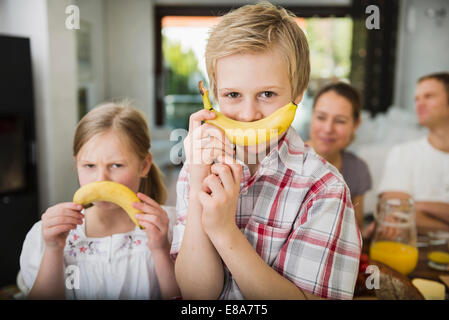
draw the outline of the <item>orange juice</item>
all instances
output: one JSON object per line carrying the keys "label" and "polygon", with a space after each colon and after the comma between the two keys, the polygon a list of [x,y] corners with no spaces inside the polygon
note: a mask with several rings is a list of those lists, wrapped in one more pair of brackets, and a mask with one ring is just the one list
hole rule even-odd
{"label": "orange juice", "polygon": [[418,252],[417,248],[412,246],[397,242],[387,241],[378,241],[380,242],[373,243],[370,248],[370,259],[378,261],[385,264],[398,271],[405,275],[406,275],[413,271],[417,265],[418,259]]}

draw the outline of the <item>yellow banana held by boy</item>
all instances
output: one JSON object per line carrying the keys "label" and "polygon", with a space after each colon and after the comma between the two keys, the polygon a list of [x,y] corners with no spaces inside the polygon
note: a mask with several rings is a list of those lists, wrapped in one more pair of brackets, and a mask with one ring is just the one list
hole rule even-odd
{"label": "yellow banana held by boy", "polygon": [[85,206],[96,201],[104,201],[111,202],[116,204],[126,211],[131,220],[142,229],[144,228],[139,225],[138,221],[135,217],[135,213],[140,213],[142,212],[132,206],[132,202],[141,202],[140,200],[134,192],[126,186],[116,182],[108,181],[97,181],[85,185],[79,188],[74,195],[73,202]]}
{"label": "yellow banana held by boy", "polygon": [[204,108],[213,112],[216,113],[216,118],[212,120],[206,120],[205,122],[216,126],[223,130],[227,138],[234,144],[244,146],[251,146],[261,144],[269,141],[283,134],[290,126],[295,116],[297,105],[292,102],[284,106],[265,118],[257,121],[249,122],[243,122],[234,120],[227,117],[218,111],[214,110],[209,98],[208,90],[204,88],[203,81],[200,81],[198,86],[202,97]]}

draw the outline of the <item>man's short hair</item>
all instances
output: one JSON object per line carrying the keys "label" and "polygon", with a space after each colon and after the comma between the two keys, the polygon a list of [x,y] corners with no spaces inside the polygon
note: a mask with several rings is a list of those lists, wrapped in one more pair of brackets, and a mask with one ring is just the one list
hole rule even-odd
{"label": "man's short hair", "polygon": [[446,91],[446,95],[449,103],[449,72],[436,72],[438,73],[434,73],[423,76],[419,78],[417,82],[418,84],[423,81],[425,80],[434,79],[440,81],[444,86]]}

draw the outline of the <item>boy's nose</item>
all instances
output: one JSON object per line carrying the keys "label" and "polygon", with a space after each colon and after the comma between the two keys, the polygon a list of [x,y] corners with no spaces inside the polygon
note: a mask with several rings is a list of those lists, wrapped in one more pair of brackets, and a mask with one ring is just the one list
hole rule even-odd
{"label": "boy's nose", "polygon": [[239,121],[248,122],[255,121],[259,120],[263,118],[263,116],[255,102],[248,102],[238,113],[238,119]]}

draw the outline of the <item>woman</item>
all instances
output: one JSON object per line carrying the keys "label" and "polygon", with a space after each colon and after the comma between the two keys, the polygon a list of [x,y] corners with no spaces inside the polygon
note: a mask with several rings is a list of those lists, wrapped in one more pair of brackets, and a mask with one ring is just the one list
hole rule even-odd
{"label": "woman", "polygon": [[372,182],[368,167],[364,161],[345,149],[352,141],[361,122],[360,116],[362,105],[360,96],[356,89],[346,83],[339,82],[326,85],[316,95],[314,101],[310,131],[310,139],[307,143],[313,147],[315,151],[338,169],[343,176],[351,192],[351,197],[356,217],[360,230],[364,230],[363,218],[364,218],[363,204],[364,200],[364,194],[371,188]]}

